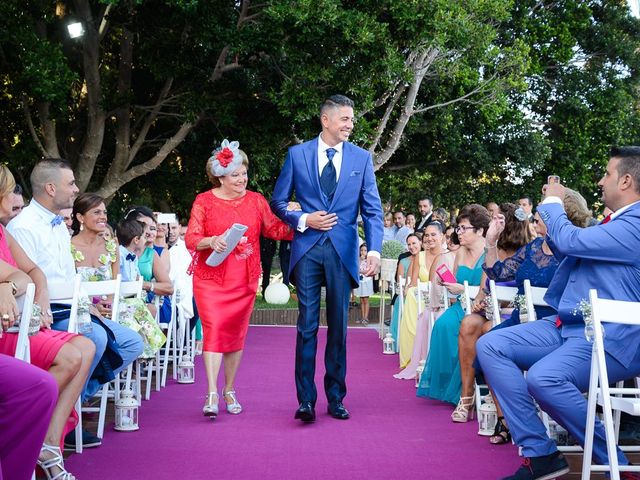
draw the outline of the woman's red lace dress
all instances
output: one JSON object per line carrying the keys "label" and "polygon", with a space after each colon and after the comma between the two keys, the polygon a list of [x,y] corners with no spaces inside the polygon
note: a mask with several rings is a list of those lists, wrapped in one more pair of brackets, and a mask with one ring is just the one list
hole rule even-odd
{"label": "woman's red lace dress", "polygon": [[[249,191],[243,197],[232,200],[221,199],[210,190],[198,195],[193,204],[185,242],[188,249],[193,252],[193,260],[190,268],[194,275],[193,291],[203,328],[203,351],[227,353],[243,350],[250,317],[255,300],[261,268],[259,239],[260,235],[277,240],[291,240],[294,232],[273,214],[265,198],[258,193]],[[246,242],[239,244],[218,267],[209,267],[205,262],[212,251],[208,249],[195,251],[197,245],[203,238],[222,235],[235,222],[249,227],[245,233]]]}

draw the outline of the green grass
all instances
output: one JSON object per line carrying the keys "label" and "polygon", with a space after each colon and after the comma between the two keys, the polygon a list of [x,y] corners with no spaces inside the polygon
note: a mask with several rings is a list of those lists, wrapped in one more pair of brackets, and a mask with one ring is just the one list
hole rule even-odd
{"label": "green grass", "polygon": [[[291,298],[288,303],[284,305],[276,305],[267,303],[263,298],[262,294],[258,294],[256,298],[254,309],[258,310],[269,309],[297,309],[298,305],[296,301]],[[370,306],[377,307],[380,303],[380,294],[374,294],[371,298],[369,296]],[[322,302],[321,307],[325,306],[324,302]],[[387,297],[386,301],[388,302],[389,298]]]}

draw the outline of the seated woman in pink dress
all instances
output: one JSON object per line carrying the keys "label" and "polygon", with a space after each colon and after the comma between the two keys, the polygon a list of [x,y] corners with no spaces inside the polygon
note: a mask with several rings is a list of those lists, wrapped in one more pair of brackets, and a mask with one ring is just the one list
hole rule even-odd
{"label": "seated woman in pink dress", "polygon": [[[43,273],[30,259],[4,227],[0,226],[0,282],[9,280],[14,282],[18,293],[23,293],[28,283],[33,282],[36,287],[35,303],[42,308],[42,322],[40,331],[29,338],[30,344],[31,363],[53,375],[58,386],[58,399],[37,464],[48,471],[48,475],[59,480],[73,480],[73,475],[66,473],[59,445],[61,444],[64,434],[75,426],[75,422],[69,419],[75,415],[73,408],[88,376],[89,368],[95,352],[95,346],[91,341],[81,336],[50,329],[52,318],[50,313],[46,279]],[[10,171],[4,166],[0,165],[0,217],[9,217],[12,205],[10,195],[15,186],[15,181]],[[17,315],[12,289],[13,285],[5,282],[0,284],[0,315],[9,313],[2,310],[8,303],[12,303]],[[0,353],[14,356],[18,335],[14,333],[4,333],[0,339]]]}

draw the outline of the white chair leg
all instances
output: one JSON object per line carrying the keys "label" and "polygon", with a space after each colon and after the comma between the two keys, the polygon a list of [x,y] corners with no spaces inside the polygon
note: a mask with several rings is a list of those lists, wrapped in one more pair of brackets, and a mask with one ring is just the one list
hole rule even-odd
{"label": "white chair leg", "polygon": [[102,393],[100,403],[100,407],[99,414],[97,435],[99,438],[103,438],[105,422],[107,403],[108,405],[108,395],[110,382],[107,383],[102,386]]}
{"label": "white chair leg", "polygon": [[76,445],[75,449],[76,453],[82,453],[83,449],[82,434],[82,414],[81,401],[80,396],[76,402],[75,407],[78,417],[78,423],[75,429],[75,439]]}
{"label": "white chair leg", "polygon": [[[136,399],[138,403],[139,407],[142,403],[142,399],[141,378],[141,362],[137,359],[135,363],[136,375],[135,383],[136,395]],[[129,383],[130,382],[131,378],[128,378]]]}
{"label": "white chair leg", "polygon": [[166,377],[169,363],[169,359],[170,355],[173,337],[174,324],[170,324],[167,330],[167,335],[166,342],[164,348],[164,352],[162,356],[162,360],[158,359],[157,371],[156,386],[156,390],[160,390],[160,385],[164,386],[166,383]]}
{"label": "white chair leg", "polygon": [[146,383],[146,388],[145,399],[148,400],[150,399],[151,391],[151,386],[153,379],[154,365],[154,361],[150,360],[147,366]]}

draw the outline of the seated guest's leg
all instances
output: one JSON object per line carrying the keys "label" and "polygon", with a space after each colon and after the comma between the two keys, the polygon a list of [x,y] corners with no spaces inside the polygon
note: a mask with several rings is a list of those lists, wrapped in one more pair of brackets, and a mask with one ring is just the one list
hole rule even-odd
{"label": "seated guest's leg", "polygon": [[474,386],[475,370],[472,366],[476,356],[476,342],[483,333],[483,326],[488,323],[486,319],[480,315],[476,314],[471,314],[464,317],[461,324],[458,338],[459,358],[462,385],[461,394],[462,397],[469,397],[474,395]]}
{"label": "seated guest's leg", "polygon": [[56,383],[53,377],[45,371],[9,356],[0,354],[0,433],[0,478],[20,480],[27,480],[31,478],[56,402],[58,393]]}
{"label": "seated guest's leg", "polygon": [[[70,415],[85,383],[95,351],[95,346],[88,338],[77,336],[62,346],[49,369],[58,384],[58,399],[45,439],[45,445],[40,454],[39,459],[52,477],[60,474],[63,479],[64,465],[60,452],[55,451],[60,444]],[[66,430],[72,430],[69,426]]]}
{"label": "seated guest's leg", "polygon": [[[92,341],[95,346],[95,352],[89,368],[89,378],[87,378],[82,395],[82,401],[86,401],[98,391],[100,387],[100,383],[96,380],[90,378],[91,374],[95,369],[103,355],[106,349],[107,343],[107,334],[105,330],[94,324],[93,327],[89,333],[84,336]],[[69,319],[67,319],[56,321],[52,326],[55,330],[64,331],[68,330]]]}
{"label": "seated guest's leg", "polygon": [[[568,337],[563,346],[538,362],[529,371],[527,377],[529,392],[538,402],[543,410],[562,425],[580,444],[584,446],[587,411],[587,401],[581,393],[588,391],[592,345],[582,337]],[[607,354],[607,364],[610,383],[634,377],[640,374],[640,353],[628,369]],[[601,422],[597,419],[594,439],[593,454],[595,461],[599,464],[608,464],[608,459],[604,429]],[[618,462],[624,466],[629,463],[623,453],[618,449]]]}
{"label": "seated guest's leg", "polygon": [[82,390],[89,373],[95,351],[95,346],[88,338],[77,336],[62,346],[49,369],[49,373],[55,378],[58,385],[58,401],[45,439],[46,443],[55,446],[60,444],[61,437],[69,416]]}
{"label": "seated guest's leg", "polygon": [[121,371],[125,369],[142,354],[144,348],[144,344],[141,336],[134,331],[111,320],[104,320],[105,325],[113,332],[116,341],[119,347],[118,352],[122,358],[123,362],[121,366],[113,371],[116,376]]}
{"label": "seated guest's leg", "polygon": [[557,451],[555,443],[547,436],[545,426],[537,414],[535,405],[528,391],[527,383],[522,372],[529,369],[535,363],[561,346],[562,338],[559,331],[553,322],[544,319],[490,332],[479,339],[476,346],[477,356],[484,375],[495,394],[503,410],[515,442],[522,447],[522,454],[527,457],[537,457],[551,454]]}

